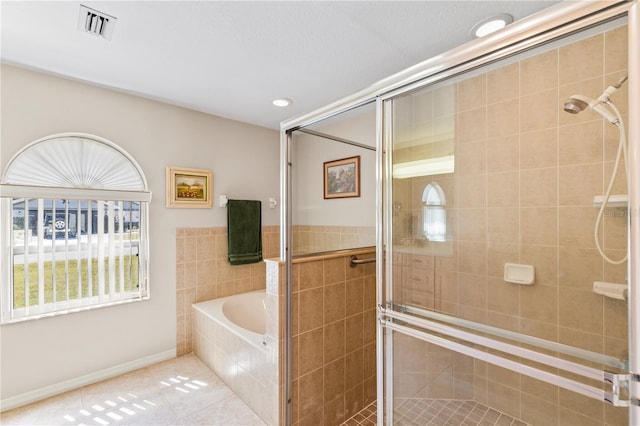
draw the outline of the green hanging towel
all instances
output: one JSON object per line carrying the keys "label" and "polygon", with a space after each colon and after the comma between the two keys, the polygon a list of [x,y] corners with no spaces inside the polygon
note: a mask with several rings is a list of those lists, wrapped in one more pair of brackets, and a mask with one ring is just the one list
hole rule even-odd
{"label": "green hanging towel", "polygon": [[261,220],[261,202],[249,200],[228,200],[227,208],[228,230],[228,260],[231,265],[237,265],[254,263],[262,261]]}

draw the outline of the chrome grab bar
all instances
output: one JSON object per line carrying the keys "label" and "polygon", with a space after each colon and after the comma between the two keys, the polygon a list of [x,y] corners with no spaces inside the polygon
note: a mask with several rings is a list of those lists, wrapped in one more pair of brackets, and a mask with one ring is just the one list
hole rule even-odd
{"label": "chrome grab bar", "polygon": [[353,255],[349,257],[349,263],[351,267],[354,267],[360,264],[372,263],[376,261],[376,258],[360,259],[358,259],[356,255]]}

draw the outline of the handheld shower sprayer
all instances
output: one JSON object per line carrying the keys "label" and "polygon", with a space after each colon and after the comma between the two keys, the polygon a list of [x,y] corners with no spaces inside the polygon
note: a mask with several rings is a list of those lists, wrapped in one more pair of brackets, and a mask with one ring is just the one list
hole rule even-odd
{"label": "handheld shower sprayer", "polygon": [[565,111],[572,114],[576,114],[582,111],[587,107],[588,107],[598,113],[614,125],[617,124],[618,120],[609,110],[607,110],[602,101],[596,100],[580,95],[573,95],[565,101],[564,108]]}
{"label": "handheld shower sprayer", "polygon": [[605,107],[605,104],[610,104],[610,96],[621,87],[623,83],[627,80],[628,76],[625,76],[617,82],[609,87],[596,99],[589,98],[582,95],[572,95],[565,101],[564,108],[565,111],[572,114],[576,114],[583,111],[587,106],[605,118],[612,124],[617,125],[621,120]]}
{"label": "handheld shower sprayer", "polygon": [[626,133],[623,120],[619,110],[610,99],[610,96],[621,87],[628,77],[626,75],[616,83],[608,87],[596,100],[582,95],[572,95],[564,102],[564,110],[569,113],[576,114],[582,111],[588,107],[599,114],[618,128],[619,134],[619,146],[612,175],[604,196],[604,200],[600,207],[595,224],[594,234],[596,247],[603,259],[612,264],[621,264],[627,261],[629,255],[625,255],[622,259],[614,260],[610,259],[603,251],[600,244],[598,232],[602,218],[610,196],[617,173],[621,158],[624,162],[626,180],[629,187],[629,179],[627,161]]}

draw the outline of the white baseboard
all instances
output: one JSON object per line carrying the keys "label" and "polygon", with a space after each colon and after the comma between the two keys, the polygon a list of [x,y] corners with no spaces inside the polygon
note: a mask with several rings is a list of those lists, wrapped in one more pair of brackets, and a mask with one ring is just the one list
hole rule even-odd
{"label": "white baseboard", "polygon": [[6,411],[12,409],[72,390],[142,368],[176,357],[176,347],[169,350],[125,363],[109,368],[75,378],[18,395],[0,400],[0,412]]}

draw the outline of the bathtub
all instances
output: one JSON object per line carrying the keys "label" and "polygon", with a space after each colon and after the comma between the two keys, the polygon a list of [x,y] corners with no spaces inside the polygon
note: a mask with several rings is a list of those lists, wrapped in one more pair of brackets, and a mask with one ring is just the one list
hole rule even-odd
{"label": "bathtub", "polygon": [[239,397],[250,407],[268,424],[278,424],[277,398],[278,392],[278,350],[277,337],[267,335],[267,311],[266,294],[263,290],[192,304],[192,319],[193,353],[218,376]]}
{"label": "bathtub", "polygon": [[250,344],[259,348],[266,345],[265,333],[266,331],[266,315],[265,290],[256,291],[197,303],[192,305],[194,309],[235,334]]}

